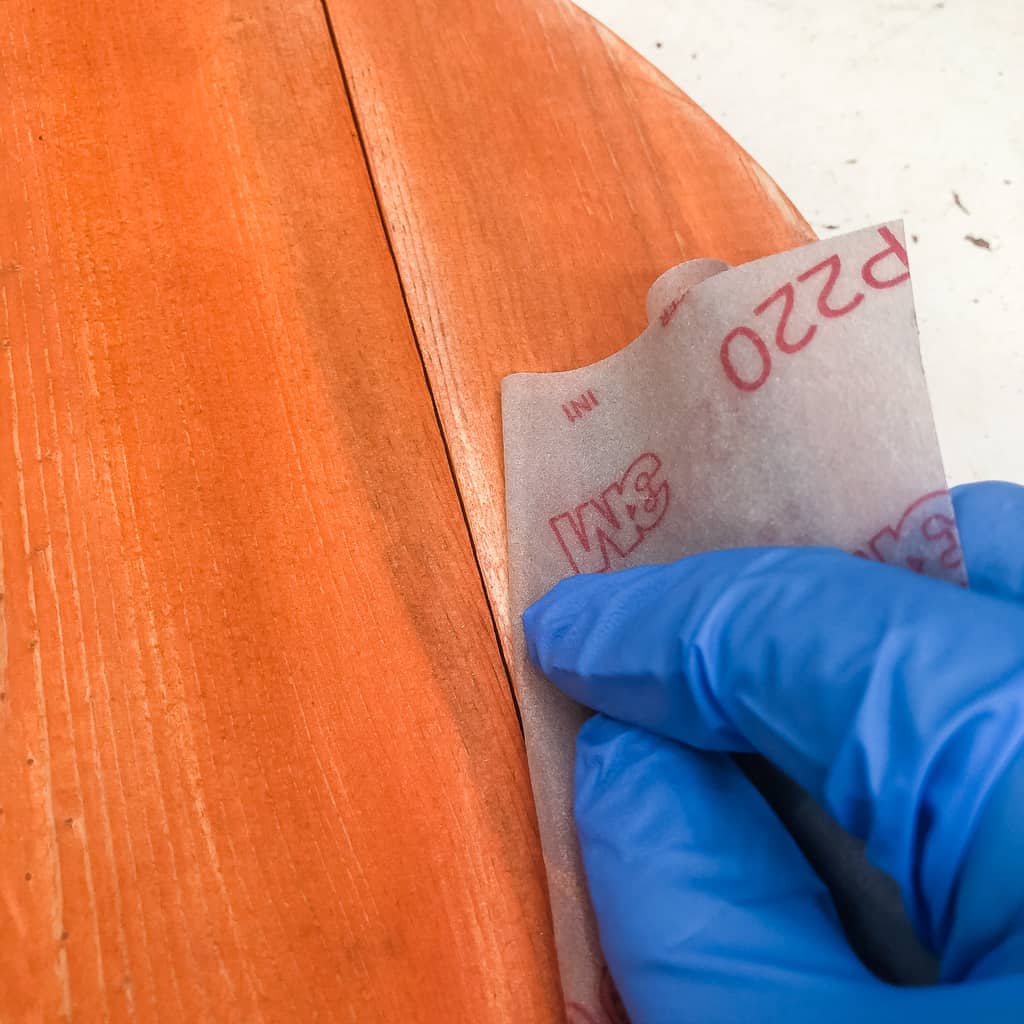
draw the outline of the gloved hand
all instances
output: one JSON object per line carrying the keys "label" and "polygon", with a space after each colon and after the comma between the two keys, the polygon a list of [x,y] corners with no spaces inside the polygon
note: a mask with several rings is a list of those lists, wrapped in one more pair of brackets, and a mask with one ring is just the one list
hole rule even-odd
{"label": "gloved hand", "polygon": [[[531,658],[548,677],[573,698],[601,712],[581,729],[577,744],[575,814],[603,949],[633,1024],[753,1024],[759,1022],[983,1024],[1024,1020],[1024,488],[994,483],[957,489],[954,498],[971,585],[970,591],[828,549],[765,548],[721,551],[613,574],[569,577],[524,615]],[[866,840],[869,859],[895,877],[917,934],[941,959],[941,984],[924,988],[901,988],[879,981],[850,950],[827,891],[758,793],[725,752],[760,752],[809,790],[848,831]]]}

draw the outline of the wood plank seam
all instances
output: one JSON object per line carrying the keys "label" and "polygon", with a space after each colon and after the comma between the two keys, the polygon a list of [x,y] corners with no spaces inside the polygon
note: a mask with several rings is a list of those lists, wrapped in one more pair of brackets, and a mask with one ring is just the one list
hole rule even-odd
{"label": "wood plank seam", "polygon": [[495,640],[520,730],[522,731],[522,717],[505,649],[498,626],[490,592],[487,586],[475,538],[471,526],[460,482],[455,467],[447,436],[440,414],[432,380],[428,371],[420,338],[412,315],[405,283],[391,233],[384,215],[381,197],[371,163],[358,110],[356,106],[342,58],[331,16],[325,0],[319,0],[347,102],[349,106],[381,227],[394,268],[409,329],[413,338],[438,431],[442,444],[472,553],[475,567],[486,604]]}

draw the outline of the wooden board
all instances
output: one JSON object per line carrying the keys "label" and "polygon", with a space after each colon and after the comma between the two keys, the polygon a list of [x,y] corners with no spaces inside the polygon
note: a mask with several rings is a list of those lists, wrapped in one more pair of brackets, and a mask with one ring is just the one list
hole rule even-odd
{"label": "wooden board", "polygon": [[567,369],[602,358],[629,342],[646,326],[643,298],[659,273],[684,259],[709,255],[736,264],[812,240],[810,227],[756,163],[680,90],[613,34],[566,0],[486,0],[463,4],[434,0],[389,4],[326,0],[359,124],[490,597],[504,639],[508,637],[499,388],[501,377],[511,372]]}
{"label": "wooden board", "polygon": [[491,612],[507,632],[497,383],[510,370],[566,367],[610,353],[643,326],[642,295],[654,274],[689,254],[744,259],[809,238],[806,226],[750,160],[670,84],[569,4],[552,0],[329,2],[343,80],[321,6],[312,0],[182,0],[178,3],[10,0],[0,30],[0,721],[0,920],[9,950],[0,967],[0,1020],[556,1021],[561,1010],[523,751]]}
{"label": "wooden board", "polygon": [[0,490],[3,566],[0,798],[0,1020],[553,1021],[558,1013],[548,916],[516,716],[447,462],[320,7],[281,0],[39,4],[18,0],[7,5],[0,33]]}

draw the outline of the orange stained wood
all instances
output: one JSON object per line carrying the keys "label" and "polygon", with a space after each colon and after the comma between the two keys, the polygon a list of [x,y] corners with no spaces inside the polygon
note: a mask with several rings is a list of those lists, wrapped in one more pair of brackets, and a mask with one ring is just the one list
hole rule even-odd
{"label": "orange stained wood", "polygon": [[0,1019],[468,1021],[553,1019],[558,997],[532,809],[514,708],[435,417],[320,7],[278,0],[241,5],[222,2],[74,4],[74,11],[24,0],[0,30],[2,251],[0,417],[5,642],[2,763]]}
{"label": "orange stained wood", "polygon": [[[505,642],[508,636],[499,386],[502,376],[516,371],[568,369],[610,355],[646,328],[645,293],[658,274],[684,259],[710,255],[737,264],[813,240],[813,232],[763,170],[691,100],[612,33],[566,0],[484,0],[461,4],[440,0],[380,4],[357,0],[325,0],[416,331],[452,458],[490,599]],[[751,82],[750,103],[759,102],[755,84]]]}
{"label": "orange stained wood", "polygon": [[644,288],[661,269],[692,254],[746,259],[808,238],[807,227],[747,157],[673,87],[569,4],[551,1],[331,0],[327,13],[313,0],[9,1],[0,24],[0,922],[0,1021],[557,1021],[562,1011],[521,738],[494,625],[505,617],[498,378],[510,370],[564,367],[609,353],[641,328]]}

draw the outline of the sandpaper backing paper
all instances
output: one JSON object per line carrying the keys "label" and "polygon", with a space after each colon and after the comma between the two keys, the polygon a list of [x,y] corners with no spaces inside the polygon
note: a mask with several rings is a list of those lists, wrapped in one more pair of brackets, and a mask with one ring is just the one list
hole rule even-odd
{"label": "sandpaper backing paper", "polygon": [[[919,354],[908,262],[901,224],[890,222],[730,269],[716,260],[691,260],[656,280],[647,298],[648,327],[633,343],[598,363],[564,372],[510,375],[502,383],[512,622],[518,626],[523,610],[566,574],[603,572],[731,546],[823,544],[961,584],[966,580]],[[562,695],[532,668],[518,627],[513,662],[548,877],[559,961],[570,1021],[614,1021],[618,1012],[601,959],[572,819],[572,777],[575,734],[589,713]],[[928,973],[898,907],[889,879],[875,879],[856,845],[845,840],[811,801],[789,794],[787,822],[842,878],[860,909],[868,950],[893,976]]]}

